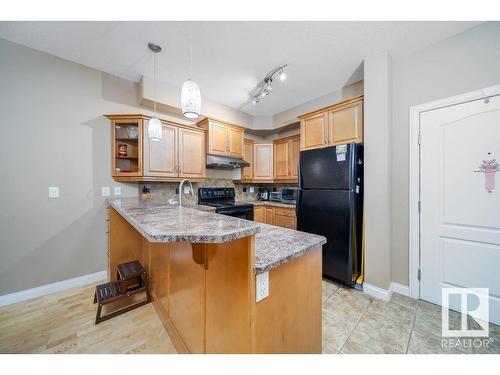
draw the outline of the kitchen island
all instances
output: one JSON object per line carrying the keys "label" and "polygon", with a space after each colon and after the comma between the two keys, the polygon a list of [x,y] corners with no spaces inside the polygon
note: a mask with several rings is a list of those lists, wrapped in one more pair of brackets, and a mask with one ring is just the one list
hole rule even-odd
{"label": "kitchen island", "polygon": [[[146,269],[154,305],[177,350],[182,353],[321,353],[321,247],[326,241],[324,237],[217,214],[204,207],[181,207],[153,201],[145,202],[137,198],[109,199],[109,278],[116,279],[116,264],[138,259]],[[268,284],[268,295],[258,299],[256,282],[261,279]]]}

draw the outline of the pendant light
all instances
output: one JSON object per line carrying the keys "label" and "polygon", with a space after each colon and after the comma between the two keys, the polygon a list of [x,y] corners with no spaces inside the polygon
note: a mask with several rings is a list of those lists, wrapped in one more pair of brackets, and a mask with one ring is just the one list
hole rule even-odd
{"label": "pendant light", "polygon": [[154,141],[160,141],[162,137],[162,126],[161,121],[157,118],[156,113],[156,102],[157,98],[156,93],[156,55],[161,51],[161,47],[152,43],[148,43],[148,48],[155,54],[153,55],[154,61],[154,117],[149,120],[148,125],[148,136],[149,140]]}
{"label": "pendant light", "polygon": [[[181,106],[182,112],[185,117],[189,119],[195,119],[199,117],[201,112],[201,95],[199,87],[197,83],[190,78],[185,81],[182,87],[181,96]],[[192,74],[192,48],[191,37],[190,40],[190,77]]]}

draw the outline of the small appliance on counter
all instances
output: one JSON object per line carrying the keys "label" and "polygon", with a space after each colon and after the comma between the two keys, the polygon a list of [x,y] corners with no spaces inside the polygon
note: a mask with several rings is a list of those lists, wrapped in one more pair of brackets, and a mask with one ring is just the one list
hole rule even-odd
{"label": "small appliance on counter", "polygon": [[281,190],[280,192],[272,191],[274,192],[270,192],[270,196],[269,199],[270,201],[281,202],[282,198],[282,194]]}
{"label": "small appliance on counter", "polygon": [[270,190],[266,188],[259,188],[259,199],[262,201],[268,201],[270,198]]}
{"label": "small appliance on counter", "polygon": [[298,190],[297,188],[283,188],[281,191],[281,203],[290,204],[295,205],[297,200]]}

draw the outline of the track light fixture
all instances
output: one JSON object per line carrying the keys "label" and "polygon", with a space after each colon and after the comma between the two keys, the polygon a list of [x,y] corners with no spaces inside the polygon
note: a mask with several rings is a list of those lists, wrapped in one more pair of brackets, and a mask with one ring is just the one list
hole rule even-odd
{"label": "track light fixture", "polygon": [[268,73],[262,82],[262,84],[257,91],[257,93],[253,96],[252,100],[252,104],[255,105],[260,102],[260,99],[270,94],[272,90],[272,86],[273,78],[278,73],[278,77],[281,82],[285,81],[286,77],[284,70],[287,66],[286,64],[275,68]]}

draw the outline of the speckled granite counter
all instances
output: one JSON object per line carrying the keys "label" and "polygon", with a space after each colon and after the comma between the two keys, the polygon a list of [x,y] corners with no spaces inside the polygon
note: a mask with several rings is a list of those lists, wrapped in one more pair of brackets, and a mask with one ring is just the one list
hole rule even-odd
{"label": "speckled granite counter", "polygon": [[296,205],[292,204],[287,204],[278,202],[270,201],[241,201],[241,202],[253,204],[255,206],[268,206],[275,207],[286,208],[295,209]]}
{"label": "speckled granite counter", "polygon": [[150,242],[176,242],[199,243],[216,243],[227,242],[255,234],[260,230],[259,224],[245,220],[208,212],[206,207],[197,205],[181,207],[155,201],[146,201],[136,198],[123,198],[121,199],[109,199],[107,203],[115,209],[138,231]]}
{"label": "speckled granite counter", "polygon": [[145,201],[135,198],[123,198],[121,199],[109,199],[108,203],[114,208],[138,231],[151,242],[177,242],[200,243],[214,243],[227,242],[255,234],[255,254],[254,273],[261,273],[276,267],[326,243],[326,238],[312,234],[254,222],[213,213],[213,207],[197,205],[182,207],[171,205],[156,201]]}
{"label": "speckled granite counter", "polygon": [[322,236],[265,224],[259,224],[260,228],[260,232],[255,235],[255,257],[254,272],[258,274],[269,270],[287,262],[301,255],[326,243],[326,238]]}

